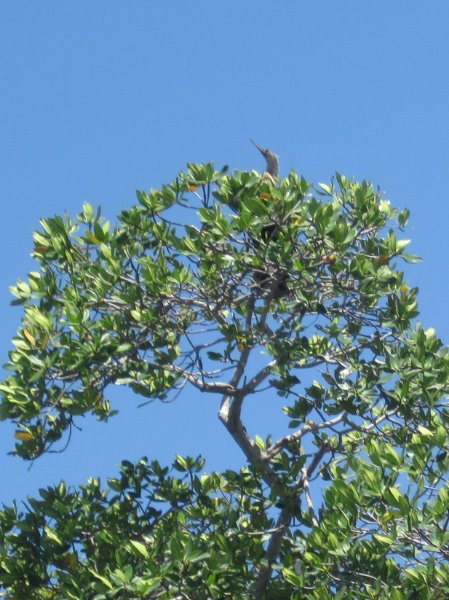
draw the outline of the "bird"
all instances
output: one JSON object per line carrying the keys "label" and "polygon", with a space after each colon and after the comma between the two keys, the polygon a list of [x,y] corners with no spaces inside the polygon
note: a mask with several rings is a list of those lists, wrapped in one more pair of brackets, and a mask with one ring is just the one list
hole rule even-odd
{"label": "bird", "polygon": [[254,271],[252,275],[254,281],[263,291],[270,290],[273,299],[279,299],[289,295],[290,291],[288,286],[289,278],[289,274],[285,271],[271,265],[265,268]]}
{"label": "bird", "polygon": [[[289,295],[290,291],[288,287],[289,275],[281,269],[269,267],[253,272],[253,278],[256,284],[258,284],[262,290],[270,290],[273,299],[279,299]],[[259,146],[255,141],[251,139],[253,144],[265,158],[266,166],[265,171],[261,174],[261,179],[268,181],[275,185],[279,182],[279,160],[278,156],[267,148]],[[262,227],[261,232],[262,243],[266,244],[271,241],[277,241],[279,232],[279,224],[275,222],[270,222]],[[256,248],[261,246],[256,241]]]}
{"label": "bird", "polygon": [[264,157],[266,162],[266,169],[262,174],[262,178],[270,180],[274,183],[279,179],[279,157],[274,153],[267,148],[262,147],[258,145],[255,141],[251,139],[251,141]]}
{"label": "bird", "polygon": [[[274,184],[278,182],[279,178],[279,157],[273,152],[266,148],[259,146],[255,141],[251,139],[252,144],[258,149],[260,153],[264,156],[266,164],[266,168],[261,177],[262,179],[271,181]],[[277,237],[277,233],[278,225],[274,223],[269,224],[264,226],[261,231],[261,239],[266,243],[271,240],[275,240]]]}
{"label": "bird", "polygon": [[[261,179],[276,184],[279,180],[279,163],[278,156],[267,148],[259,146],[255,141],[251,139],[252,144],[259,150],[264,157],[266,162],[266,168],[261,175]],[[238,197],[241,190],[237,190],[232,196],[229,202],[230,208],[235,212],[239,212],[239,201]],[[269,241],[271,231],[266,233],[266,238],[262,241]]]}

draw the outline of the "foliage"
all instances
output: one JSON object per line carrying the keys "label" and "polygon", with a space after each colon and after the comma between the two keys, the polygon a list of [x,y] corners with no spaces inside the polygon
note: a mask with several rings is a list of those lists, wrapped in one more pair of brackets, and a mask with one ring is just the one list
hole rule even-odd
{"label": "foliage", "polygon": [[[24,316],[6,367],[11,374],[1,383],[0,417],[17,423],[15,454],[30,460],[67,442],[78,417],[89,412],[104,420],[115,414],[106,396],[110,385],[124,385],[149,400],[172,398],[188,385],[221,399],[219,417],[249,462],[240,472],[201,474],[202,461],[178,456],[173,468],[185,474],[176,476],[156,462],[123,463],[118,479],[110,479],[106,490],[94,478],[77,490],[67,490],[64,483],[42,490],[39,499],[29,498],[24,510],[5,506],[0,516],[0,582],[9,598],[312,598],[446,598],[449,593],[449,489],[445,478],[449,467],[447,402],[449,362],[447,351],[432,329],[424,330],[415,320],[417,313],[416,289],[408,286],[395,260],[417,261],[405,251],[408,241],[396,237],[407,221],[408,211],[396,212],[368,182],[357,183],[338,174],[333,182],[314,187],[294,172],[277,183],[256,173],[215,171],[211,164],[194,165],[160,190],[138,193],[138,204],[122,212],[114,229],[87,203],[76,220],[58,216],[42,220],[42,230],[34,233],[34,256],[41,268],[13,288],[16,303],[24,306]],[[242,414],[245,399],[267,388],[282,398],[291,431],[276,440],[249,437]]]}

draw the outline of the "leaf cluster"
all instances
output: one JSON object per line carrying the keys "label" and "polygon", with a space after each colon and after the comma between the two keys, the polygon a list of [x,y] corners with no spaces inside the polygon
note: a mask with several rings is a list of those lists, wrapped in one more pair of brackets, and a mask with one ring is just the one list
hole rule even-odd
{"label": "leaf cluster", "polygon": [[[203,462],[177,455],[172,472],[155,462],[123,463],[118,478],[110,479],[106,490],[94,478],[78,490],[67,490],[64,484],[41,491],[39,499],[30,498],[23,511],[7,506],[0,514],[0,581],[11,598],[128,598],[396,598],[444,598],[449,595],[448,438],[449,355],[433,329],[424,329],[418,322],[417,290],[407,283],[397,261],[416,262],[418,258],[405,252],[410,240],[400,238],[409,211],[396,212],[371,183],[352,181],[337,173],[331,183],[314,186],[293,172],[277,183],[252,172],[216,171],[212,164],[191,165],[172,182],[158,190],[137,193],[137,205],[122,211],[113,227],[87,203],[76,219],[58,216],[42,220],[32,252],[40,267],[13,288],[14,303],[22,306],[23,318],[6,366],[10,374],[0,384],[0,417],[17,423],[15,453],[27,459],[63,448],[79,418],[90,413],[103,420],[116,414],[107,397],[110,386],[126,386],[147,401],[172,399],[189,386],[221,401],[219,417],[249,462],[240,472],[200,474]],[[249,397],[259,394],[282,398],[289,430],[278,439],[249,435],[244,409]]]}

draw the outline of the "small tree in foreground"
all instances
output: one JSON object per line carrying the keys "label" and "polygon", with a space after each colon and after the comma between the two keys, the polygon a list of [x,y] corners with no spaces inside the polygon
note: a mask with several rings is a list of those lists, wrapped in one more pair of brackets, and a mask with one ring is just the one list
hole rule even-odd
{"label": "small tree in foreground", "polygon": [[[396,265],[397,257],[414,262],[395,232],[406,224],[407,210],[397,214],[370,184],[351,181],[338,174],[332,184],[313,187],[294,173],[277,183],[254,172],[217,172],[209,165],[193,165],[163,189],[138,194],[138,205],[122,212],[113,230],[87,203],[74,222],[67,216],[42,220],[42,229],[34,234],[34,256],[41,268],[12,290],[25,313],[6,367],[11,374],[1,383],[1,417],[17,423],[15,454],[29,460],[64,446],[78,417],[91,412],[104,421],[114,413],[107,399],[109,385],[125,385],[144,398],[166,400],[190,385],[220,403],[219,418],[248,461],[240,472],[202,473],[203,461],[178,455],[171,470],[145,458],[135,464],[125,461],[106,489],[95,478],[73,490],[62,483],[40,491],[39,498],[29,498],[22,508],[4,507],[0,514],[0,582],[7,598],[91,598],[204,599],[447,598],[449,594],[449,510],[448,353],[433,331],[412,323],[417,314],[416,289],[408,287]],[[241,410],[249,397],[261,392],[273,394],[273,413],[279,408],[274,395],[282,397],[289,429],[278,439],[249,436]]]}

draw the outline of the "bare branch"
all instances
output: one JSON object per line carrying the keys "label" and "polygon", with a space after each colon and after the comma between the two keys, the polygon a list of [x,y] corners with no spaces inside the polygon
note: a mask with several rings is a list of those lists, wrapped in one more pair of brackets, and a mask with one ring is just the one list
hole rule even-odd
{"label": "bare branch", "polygon": [[295,509],[299,502],[299,498],[304,488],[305,479],[310,479],[325,453],[329,451],[328,445],[324,444],[315,454],[308,468],[303,470],[301,476],[295,486],[293,496],[286,498],[287,502],[281,511],[277,520],[275,530],[270,539],[265,555],[265,559],[267,563],[267,567],[262,567],[260,571],[253,589],[255,600],[262,600],[271,577],[272,571],[272,566],[278,557],[281,549],[283,539],[292,519]]}
{"label": "bare branch", "polygon": [[303,487],[304,489],[307,506],[311,517],[312,523],[314,527],[318,527],[319,524],[316,516],[311,496],[309,484],[309,480],[306,467],[304,467],[301,472],[302,476]]}
{"label": "bare branch", "polygon": [[316,424],[314,423],[305,425],[300,429],[292,434],[283,437],[272,445],[264,452],[263,457],[264,461],[269,461],[291,443],[297,441],[309,432],[316,433],[320,430],[326,428],[331,428],[340,422],[345,420],[346,413],[342,413],[331,420]]}

